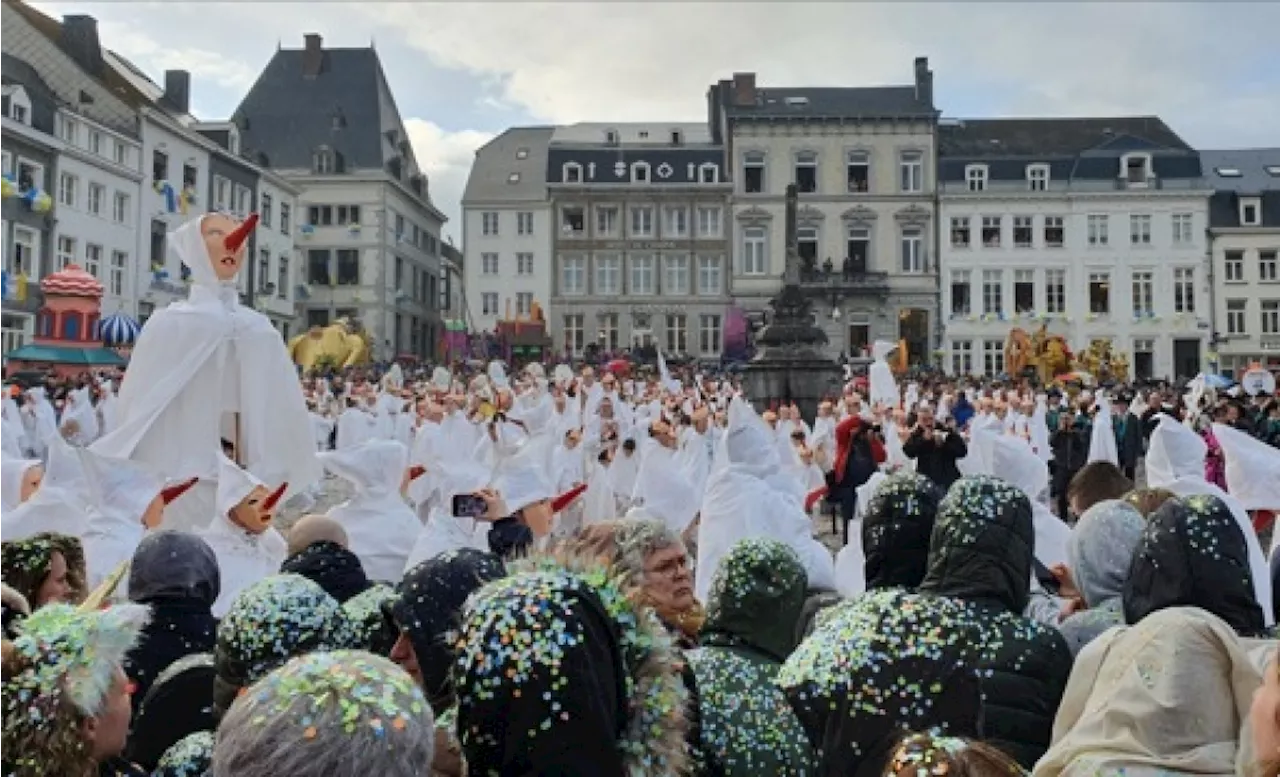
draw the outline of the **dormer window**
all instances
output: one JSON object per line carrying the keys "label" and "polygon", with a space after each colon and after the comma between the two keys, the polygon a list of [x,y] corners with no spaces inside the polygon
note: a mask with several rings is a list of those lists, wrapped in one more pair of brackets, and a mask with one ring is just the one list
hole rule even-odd
{"label": "dormer window", "polygon": [[525,147],[517,148],[516,158],[522,160],[528,158],[529,154],[529,149]]}
{"label": "dormer window", "polygon": [[682,145],[683,141],[683,134],[681,130],[677,129],[672,129],[670,132],[670,137],[671,145],[678,146]]}
{"label": "dormer window", "polygon": [[719,182],[718,179],[719,166],[713,163],[703,163],[699,168],[699,182],[705,184],[714,184]]}
{"label": "dormer window", "polygon": [[25,88],[15,85],[5,85],[3,94],[8,100],[7,117],[23,124],[30,124],[31,104]]}
{"label": "dormer window", "polygon": [[615,129],[607,129],[605,132],[605,144],[607,145],[614,146],[619,145],[619,132]]}
{"label": "dormer window", "polygon": [[1239,202],[1239,216],[1241,226],[1259,226],[1261,222],[1261,207],[1260,198],[1254,197],[1241,198]]}
{"label": "dormer window", "polygon": [[987,189],[989,170],[986,165],[974,164],[976,165],[967,165],[965,169],[965,178],[968,192],[981,192]]}
{"label": "dormer window", "polygon": [[579,163],[573,162],[563,164],[562,177],[563,182],[568,183],[582,183],[582,167]]}
{"label": "dormer window", "polygon": [[1133,187],[1139,187],[1146,186],[1153,177],[1151,156],[1145,154],[1128,154],[1121,158],[1121,166],[1120,175],[1127,185]]}
{"label": "dormer window", "polygon": [[332,149],[325,147],[321,147],[315,151],[313,158],[313,170],[316,174],[323,175],[328,175],[336,173],[336,157]]}
{"label": "dormer window", "polygon": [[241,151],[241,141],[239,132],[234,125],[228,130],[228,150],[235,155],[239,155]]}
{"label": "dormer window", "polygon": [[1026,171],[1026,175],[1029,191],[1047,191],[1048,185],[1050,178],[1050,170],[1048,165],[1040,164],[1027,165]]}
{"label": "dormer window", "polygon": [[646,162],[636,162],[632,164],[631,171],[632,182],[637,183],[647,183],[651,182],[651,172],[650,165]]}

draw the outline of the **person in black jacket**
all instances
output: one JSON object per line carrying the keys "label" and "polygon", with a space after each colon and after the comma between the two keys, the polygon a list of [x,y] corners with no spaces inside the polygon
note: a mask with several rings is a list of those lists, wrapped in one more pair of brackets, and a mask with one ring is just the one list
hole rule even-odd
{"label": "person in black jacket", "polygon": [[877,487],[863,515],[862,541],[865,558],[866,589],[900,588],[910,591],[916,590],[925,577],[935,517],[944,492],[932,481],[916,472],[900,471],[889,476]]}
{"label": "person in black jacket", "polygon": [[843,528],[844,543],[848,543],[848,528],[856,513],[857,489],[866,483],[886,458],[886,452],[875,428],[863,421],[859,416],[849,415],[838,424],[835,431],[837,448],[832,470],[826,473],[829,498],[840,505]]}
{"label": "person in black jacket", "polygon": [[1051,433],[1050,444],[1053,455],[1053,467],[1052,490],[1056,498],[1057,514],[1063,521],[1073,522],[1069,502],[1069,485],[1077,473],[1087,464],[1091,437],[1091,424],[1087,414],[1068,407],[1059,416],[1058,428]]}
{"label": "person in black jacket", "polygon": [[953,485],[939,507],[930,550],[928,572],[918,591],[962,603],[978,628],[985,703],[982,737],[1012,756],[1025,768],[1031,769],[1049,746],[1054,720],[1074,661],[1064,637],[1056,630],[1021,616],[1028,603],[1033,559],[1034,534],[1031,505],[1023,491],[991,476],[964,477]]}
{"label": "person in black jacket", "polygon": [[1143,452],[1144,435],[1141,421],[1130,412],[1131,395],[1122,392],[1113,403],[1113,414],[1112,419],[1114,435],[1116,440],[1118,465],[1129,480],[1134,482],[1137,463]]}
{"label": "person in black jacket", "polygon": [[916,471],[931,480],[944,491],[960,478],[957,462],[968,454],[967,445],[963,437],[952,428],[945,428],[937,426],[932,408],[923,404],[916,412],[916,423],[903,447],[903,454],[917,462]]}

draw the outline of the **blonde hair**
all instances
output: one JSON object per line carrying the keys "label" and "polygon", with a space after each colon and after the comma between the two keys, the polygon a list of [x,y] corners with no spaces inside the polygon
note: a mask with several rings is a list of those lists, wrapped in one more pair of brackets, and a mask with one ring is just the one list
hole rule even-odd
{"label": "blonde hair", "polygon": [[943,736],[926,733],[908,734],[894,747],[884,772],[884,777],[916,777],[921,774],[942,775],[949,777],[1008,777],[1012,775],[1025,775],[1026,771],[1012,758],[998,749],[985,743],[958,737]]}

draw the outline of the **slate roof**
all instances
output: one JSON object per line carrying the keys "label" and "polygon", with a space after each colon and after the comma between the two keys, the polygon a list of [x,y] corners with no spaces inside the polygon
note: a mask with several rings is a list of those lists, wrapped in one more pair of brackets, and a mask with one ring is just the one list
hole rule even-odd
{"label": "slate roof", "polygon": [[1091,152],[1109,153],[1118,156],[1130,151],[1192,151],[1191,147],[1158,117],[1141,117],[1044,118],[963,120],[943,123],[939,128],[939,154],[943,157],[1069,157]]}
{"label": "slate roof", "polygon": [[58,103],[58,98],[35,69],[27,62],[9,54],[1,54],[0,59],[0,78],[4,85],[19,85],[23,87],[32,104],[31,126],[48,134],[53,134],[55,130],[55,119]]}
{"label": "slate roof", "polygon": [[248,154],[263,153],[272,168],[311,168],[314,150],[326,145],[340,155],[345,168],[382,169],[389,155],[384,155],[380,102],[385,80],[377,52],[371,48],[324,48],[322,72],[312,78],[303,77],[303,49],[278,49],[231,117],[240,126],[242,149]]}
{"label": "slate roof", "polygon": [[[1266,191],[1280,191],[1280,148],[1269,149],[1203,150],[1200,153],[1207,181],[1217,190],[1256,194]],[[1221,176],[1217,170],[1230,168],[1240,170],[1240,176]],[[1277,170],[1276,174],[1267,173],[1269,167]]]}
{"label": "slate roof", "polygon": [[[477,150],[462,198],[464,204],[471,202],[542,201],[546,199],[546,178],[550,141],[556,128],[551,126],[534,126],[510,128]],[[518,179],[512,183],[511,174],[518,174]],[[520,158],[522,148],[526,152],[524,158]]]}
{"label": "slate roof", "polygon": [[884,86],[874,87],[757,88],[757,104],[745,106],[731,105],[726,98],[724,108],[726,115],[732,119],[819,118],[845,118],[932,117],[937,114],[934,107],[919,100],[914,86]]}

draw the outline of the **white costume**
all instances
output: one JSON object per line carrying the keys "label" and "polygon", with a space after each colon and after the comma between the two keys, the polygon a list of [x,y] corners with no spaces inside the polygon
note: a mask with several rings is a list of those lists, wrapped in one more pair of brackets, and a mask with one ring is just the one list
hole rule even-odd
{"label": "white costume", "polygon": [[320,461],[328,471],[351,482],[356,490],[351,499],[330,509],[327,515],[342,525],[349,539],[349,549],[358,556],[368,578],[375,581],[398,583],[403,575],[412,543],[422,525],[399,491],[408,466],[409,451],[405,446],[393,440],[370,440],[357,447],[319,454]]}
{"label": "white costume", "polygon": [[144,467],[128,460],[104,458],[86,450],[82,452],[92,500],[87,529],[82,536],[86,563],[88,588],[94,589],[122,564],[131,559],[146,530],[143,524],[144,513],[161,492],[164,481]]}
{"label": "white costume", "polygon": [[220,618],[226,614],[235,598],[241,591],[265,577],[277,573],[287,554],[287,544],[279,532],[269,525],[262,534],[254,534],[232,522],[229,513],[256,488],[266,484],[221,455],[216,491],[216,513],[209,525],[199,534],[213,550],[217,556],[221,580],[221,590],[212,610],[213,615]]}

